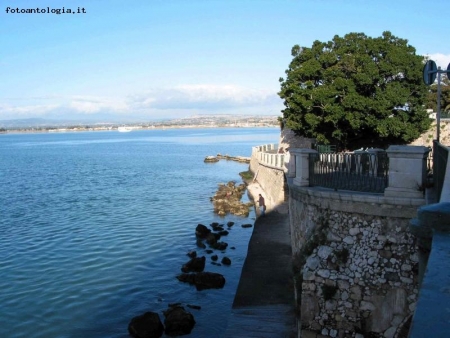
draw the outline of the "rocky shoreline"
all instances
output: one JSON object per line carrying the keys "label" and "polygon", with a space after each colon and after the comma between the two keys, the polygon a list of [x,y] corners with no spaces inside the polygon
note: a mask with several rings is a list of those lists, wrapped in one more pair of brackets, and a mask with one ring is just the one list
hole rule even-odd
{"label": "rocky shoreline", "polygon": [[[175,276],[179,281],[195,286],[198,291],[210,289],[222,289],[227,281],[222,274],[205,271],[207,256],[209,256],[209,264],[228,266],[232,264],[231,259],[225,255],[227,249],[234,249],[221,239],[229,234],[235,223],[227,221],[226,225],[213,222],[208,227],[199,223],[195,229],[196,243],[198,251],[191,251],[186,254],[191,259],[180,268],[182,273]],[[163,311],[164,323],[162,322],[158,313],[153,311],[148,311],[131,319],[128,327],[128,331],[132,337],[139,338],[161,337],[164,333],[170,336],[186,335],[191,333],[196,323],[193,314],[184,307],[201,310],[201,306],[188,304],[175,303],[177,304],[169,304],[167,310]],[[244,183],[238,185],[234,181],[219,184],[217,191],[211,199],[215,213],[220,216],[231,214],[248,217],[250,208],[254,206],[254,202],[243,203],[241,200],[244,193],[247,189],[250,200],[254,200],[256,188],[256,184],[249,184],[249,180],[244,179]],[[241,224],[241,228],[252,228],[254,224]],[[217,253],[222,253],[220,261]]]}

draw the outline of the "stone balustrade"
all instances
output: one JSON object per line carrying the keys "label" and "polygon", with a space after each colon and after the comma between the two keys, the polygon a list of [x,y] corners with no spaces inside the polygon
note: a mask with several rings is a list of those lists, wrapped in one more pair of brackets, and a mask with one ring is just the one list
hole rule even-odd
{"label": "stone balustrade", "polygon": [[[422,146],[391,146],[386,150],[389,160],[389,173],[388,171],[389,183],[386,189],[383,196],[393,198],[424,198],[423,187],[426,178],[427,166],[426,160],[429,152],[429,148]],[[285,165],[288,169],[287,177],[293,177],[294,186],[310,186],[310,178],[309,155],[318,151],[310,149],[290,149],[290,156],[289,165]]]}
{"label": "stone balustrade", "polygon": [[284,170],[287,171],[285,164],[285,160],[290,156],[284,153],[282,154],[277,153],[278,148],[278,144],[266,144],[268,145],[263,145],[252,148],[252,157],[256,158],[260,164],[262,164],[266,166]]}

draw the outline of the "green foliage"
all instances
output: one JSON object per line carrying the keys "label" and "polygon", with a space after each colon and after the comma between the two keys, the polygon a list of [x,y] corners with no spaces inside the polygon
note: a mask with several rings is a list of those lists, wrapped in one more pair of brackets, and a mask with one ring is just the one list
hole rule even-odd
{"label": "green foliage", "polygon": [[332,41],[325,42],[315,41],[311,48],[295,46],[291,49],[293,58],[286,72],[286,79],[280,78],[281,88],[279,95],[284,100],[285,108],[283,112],[286,126],[294,130],[297,134],[316,139],[319,144],[336,144],[341,149],[355,149],[369,146],[386,148],[389,144],[405,144],[415,139],[430,127],[430,121],[424,107],[427,89],[422,79],[423,57],[415,54],[415,49],[407,44],[407,40],[398,38],[385,31],[381,37],[371,38],[361,33],[350,33],[343,37],[335,36]]}
{"label": "green foliage", "polygon": [[239,173],[240,176],[245,180],[252,180],[254,176],[252,172],[249,169],[248,171],[242,172]]}
{"label": "green foliage", "polygon": [[[441,84],[440,108],[442,118],[445,113],[450,113],[450,81],[446,75],[442,75]],[[433,109],[436,113],[437,109],[437,83],[430,86],[427,98],[426,107],[429,109]]]}

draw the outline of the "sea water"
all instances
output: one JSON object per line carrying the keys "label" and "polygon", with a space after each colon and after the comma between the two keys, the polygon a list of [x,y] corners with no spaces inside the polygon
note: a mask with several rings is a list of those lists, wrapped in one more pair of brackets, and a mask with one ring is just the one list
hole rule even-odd
{"label": "sea water", "polygon": [[[220,183],[231,181],[243,182],[237,173],[248,170],[248,164],[222,160],[213,164],[203,162],[205,157],[219,153],[237,156],[250,156],[252,146],[278,142],[279,128],[201,129],[135,130],[129,133],[95,132],[8,134],[0,135],[0,337],[68,338],[89,337],[128,337],[127,326],[131,319],[147,311],[157,312],[164,322],[163,312],[171,302],[201,306],[200,310],[187,308],[195,317],[196,324],[191,337],[220,337],[225,329],[253,228],[241,228],[242,224],[254,222],[255,215],[253,209],[248,218],[229,215],[222,217],[215,215],[210,200]],[[193,250],[206,257],[206,271],[221,273],[227,278],[224,288],[197,291],[195,287],[176,280],[182,265],[189,260],[187,253]],[[213,252],[221,258],[226,255],[232,262],[231,266],[214,266],[210,256],[196,246],[195,228],[200,223],[208,225],[215,221],[224,224],[230,221],[235,222],[228,236],[221,238],[229,245],[225,252]]]}

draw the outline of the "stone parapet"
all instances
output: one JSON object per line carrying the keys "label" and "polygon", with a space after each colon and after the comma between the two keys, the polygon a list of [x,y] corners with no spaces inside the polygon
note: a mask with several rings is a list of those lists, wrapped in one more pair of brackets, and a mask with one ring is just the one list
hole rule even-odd
{"label": "stone parapet", "polygon": [[385,190],[385,197],[393,197],[400,196],[410,198],[422,198],[424,187],[424,183],[426,180],[426,160],[430,149],[423,146],[390,146],[387,151],[389,159],[389,185]]}
{"label": "stone parapet", "polygon": [[450,293],[447,288],[450,283],[450,206],[450,202],[442,202],[421,207],[417,213],[418,217],[412,220],[410,224],[411,232],[418,238],[419,248],[419,273],[420,291],[417,306],[412,322],[409,337],[416,338],[427,336],[434,337],[442,337],[447,336],[450,329],[450,322],[448,319],[448,305],[450,302]]}
{"label": "stone parapet", "polygon": [[294,185],[299,186],[309,186],[309,155],[317,153],[317,151],[312,149],[302,149],[296,148],[290,150],[291,161],[295,164],[295,176],[288,173],[289,176],[294,177]]}

